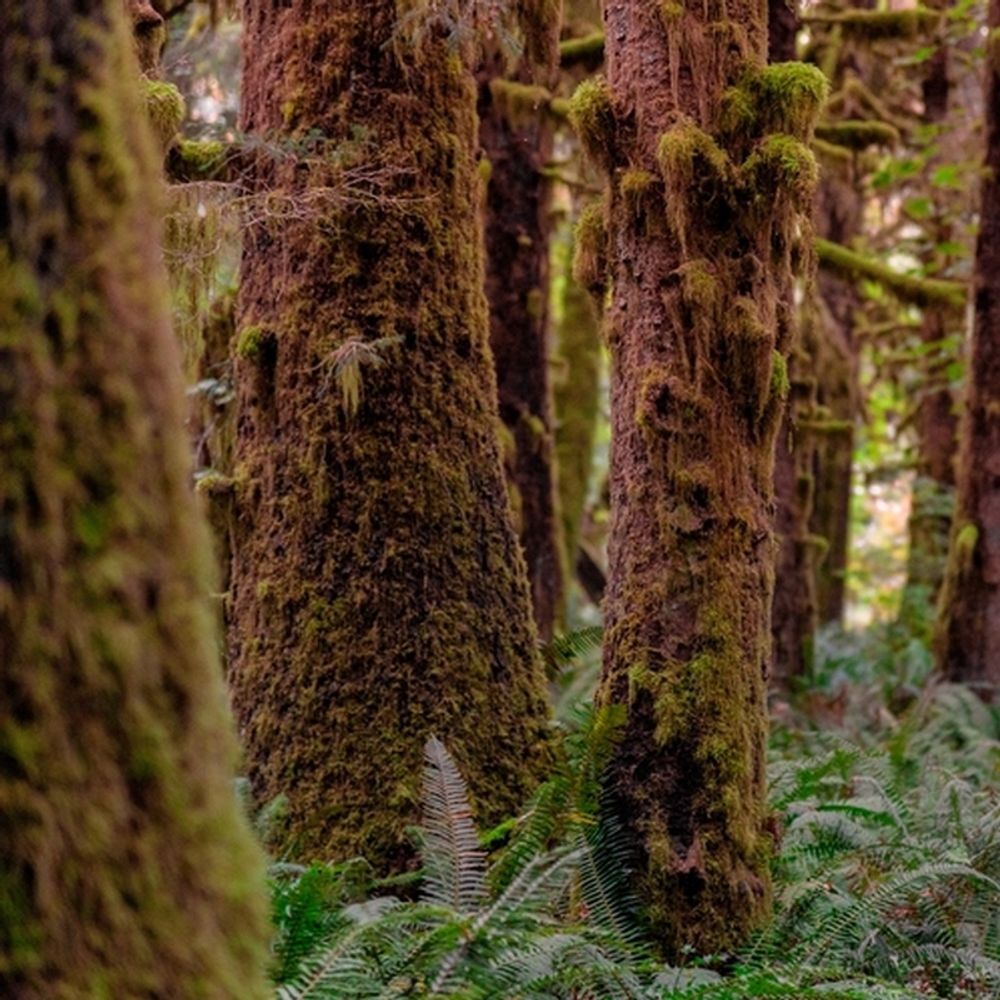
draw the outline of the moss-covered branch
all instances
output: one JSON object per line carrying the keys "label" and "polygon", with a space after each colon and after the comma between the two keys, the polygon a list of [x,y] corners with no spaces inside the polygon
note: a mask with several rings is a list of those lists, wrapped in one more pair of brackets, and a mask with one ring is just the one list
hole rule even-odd
{"label": "moss-covered branch", "polygon": [[889,146],[895,144],[900,138],[899,130],[893,125],[883,121],[851,119],[818,124],[815,129],[815,136],[825,142],[852,150],[862,150],[872,146],[881,145]]}
{"label": "moss-covered branch", "polygon": [[966,297],[966,285],[958,281],[923,278],[900,273],[882,262],[836,243],[823,239],[816,239],[815,244],[819,265],[848,279],[862,278],[876,282],[902,301],[919,306],[938,305],[960,308],[964,306]]}
{"label": "moss-covered branch", "polygon": [[900,10],[875,10],[855,9],[832,15],[818,15],[802,19],[808,24],[836,25],[846,37],[867,41],[890,39],[912,39],[934,27],[940,19],[940,12],[919,7]]}
{"label": "moss-covered branch", "polygon": [[237,179],[239,162],[243,159],[243,151],[239,144],[230,144],[215,140],[193,140],[181,138],[174,141],[167,151],[165,162],[165,169],[168,180],[174,183],[203,182],[231,182]]}
{"label": "moss-covered branch", "polygon": [[604,59],[604,32],[597,31],[582,37],[566,39],[560,43],[560,60],[563,67],[571,66],[583,63],[592,63],[596,66]]}

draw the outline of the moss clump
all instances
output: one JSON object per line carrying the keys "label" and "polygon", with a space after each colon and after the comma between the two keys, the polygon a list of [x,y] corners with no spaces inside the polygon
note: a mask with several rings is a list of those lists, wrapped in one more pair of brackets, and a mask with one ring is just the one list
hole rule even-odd
{"label": "moss clump", "polygon": [[610,168],[614,158],[616,124],[608,81],[602,76],[596,76],[582,82],[576,89],[570,102],[569,119],[587,154],[597,165]]}
{"label": "moss clump", "polygon": [[214,140],[193,140],[180,138],[171,146],[168,162],[168,178],[175,182],[192,182],[224,179],[219,176],[224,172],[227,164],[227,146],[223,142]]}
{"label": "moss clump", "polygon": [[818,68],[801,62],[787,62],[769,65],[763,69],[747,71],[736,85],[725,92],[722,101],[721,124],[724,133],[735,138],[755,138],[770,133],[784,133],[806,142],[810,138],[814,122],[828,95],[828,80]]}
{"label": "moss clump", "polygon": [[607,204],[604,198],[593,201],[584,207],[574,230],[574,242],[573,275],[576,281],[584,287],[599,300],[603,300],[607,284],[608,269],[607,250],[607,233],[606,224]]}
{"label": "moss clump", "polygon": [[772,354],[771,392],[774,397],[782,401],[786,399],[791,387],[787,360],[781,352],[774,350]]}
{"label": "moss clump", "polygon": [[535,118],[546,111],[552,98],[550,91],[545,87],[526,84],[504,78],[493,78],[488,85],[493,102],[504,118],[515,127]]}
{"label": "moss clump", "polygon": [[161,148],[166,151],[173,141],[186,115],[186,105],[180,92],[174,84],[142,78],[144,101],[148,118],[152,126],[154,134]]}
{"label": "moss clump", "polygon": [[728,155],[709,134],[689,119],[683,118],[670,127],[660,138],[657,148],[657,158],[665,187],[667,220],[675,236],[685,246],[689,223],[703,205],[730,187],[732,170]]}
{"label": "moss clump", "polygon": [[798,207],[804,208],[813,194],[818,178],[818,166],[812,151],[803,143],[789,135],[775,134],[766,137],[754,150],[741,169],[741,177],[755,196],[772,194],[782,189],[788,192]]}
{"label": "moss clump", "polygon": [[899,130],[893,125],[886,122],[871,120],[844,120],[816,125],[815,134],[818,139],[831,144],[851,150],[862,150],[876,145],[891,146],[896,144],[900,138]]}
{"label": "moss clump", "polygon": [[271,338],[271,334],[262,326],[254,325],[243,328],[238,335],[234,350],[235,356],[245,361],[256,362],[262,357],[266,342]]}
{"label": "moss clump", "polygon": [[619,179],[619,189],[627,207],[629,216],[636,222],[642,219],[649,207],[648,200],[651,191],[657,183],[657,177],[648,171],[633,168],[622,172]]}
{"label": "moss clump", "polygon": [[677,0],[660,0],[659,11],[661,19],[665,27],[673,27],[682,16],[684,12],[683,4]]}

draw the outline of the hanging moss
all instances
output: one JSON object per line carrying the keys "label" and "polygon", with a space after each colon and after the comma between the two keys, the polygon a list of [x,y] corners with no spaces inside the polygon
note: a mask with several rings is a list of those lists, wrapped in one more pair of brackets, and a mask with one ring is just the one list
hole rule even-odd
{"label": "hanging moss", "polygon": [[570,104],[569,119],[588,156],[598,165],[607,166],[613,161],[616,125],[607,80],[601,76],[595,76],[581,83],[574,93]]}
{"label": "hanging moss", "polygon": [[574,254],[572,270],[575,280],[588,290],[598,301],[602,301],[607,285],[608,266],[607,257],[607,233],[605,219],[607,204],[603,198],[587,204],[582,211],[576,225],[574,235]]}
{"label": "hanging moss", "polygon": [[766,137],[745,162],[741,170],[741,177],[757,195],[768,195],[781,188],[791,193],[795,204],[800,208],[804,208],[813,194],[818,177],[818,166],[811,150],[800,141],[788,135],[774,134]]}
{"label": "hanging moss", "polygon": [[155,135],[161,147],[165,152],[175,137],[186,115],[186,107],[180,91],[171,83],[143,78],[142,83],[146,110]]}
{"label": "hanging moss", "polygon": [[207,533],[190,488],[180,360],[171,334],[159,241],[160,177],[120,0],[88,4],[51,0],[43,4],[0,4],[5,57],[0,63],[0,201],[6,214],[0,232],[0,308],[4,361],[0,369],[0,541],[4,565],[0,587],[0,815],[0,995],[13,998],[266,997],[266,927],[263,863],[232,792],[235,753],[207,594],[211,587]]}

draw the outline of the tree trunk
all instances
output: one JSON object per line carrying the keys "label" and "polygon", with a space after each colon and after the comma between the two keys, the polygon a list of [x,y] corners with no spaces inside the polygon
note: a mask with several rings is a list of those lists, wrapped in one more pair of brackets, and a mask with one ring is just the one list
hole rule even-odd
{"label": "tree trunk", "polygon": [[594,442],[601,401],[601,339],[597,308],[590,295],[573,277],[571,264],[573,253],[571,226],[558,239],[560,291],[556,329],[556,352],[559,363],[555,388],[556,444],[560,510],[564,548],[564,564],[568,573],[574,572],[593,465]]}
{"label": "tree trunk", "polygon": [[[825,540],[825,554],[817,563],[816,589],[819,624],[840,623],[844,618],[850,527],[854,440],[854,421],[858,403],[858,360],[854,334],[855,312],[860,304],[855,286],[839,276],[822,272],[817,275],[817,287],[825,308],[822,314],[825,318],[816,356],[817,404],[830,427],[819,436],[815,458],[813,511],[811,517],[812,535]],[[824,171],[815,216],[818,235],[847,245],[860,224],[861,197],[853,179],[853,168],[847,178]]]}
{"label": "tree trunk", "polygon": [[548,109],[549,92],[558,71],[558,5],[548,5],[532,43],[510,78],[503,73],[505,58],[501,53],[486,59],[479,73],[479,139],[489,170],[486,203],[486,291],[490,309],[490,342],[496,366],[500,416],[506,428],[505,465],[516,525],[527,567],[536,624],[542,639],[551,639],[556,621],[562,617],[563,581],[554,453],[547,300],[549,262],[550,184],[543,171],[552,155],[554,128]]}
{"label": "tree trunk", "polygon": [[[961,427],[957,499],[947,571],[941,594],[941,615],[937,642],[940,669],[946,677],[973,685],[987,700],[995,700],[1000,689],[1000,421],[997,416],[1000,411],[1000,49],[994,41],[987,47],[985,93],[986,125],[986,157],[982,179],[980,224],[977,239],[974,279],[974,320],[963,423]],[[1000,0],[990,0],[988,15],[990,38],[1000,30]]]}
{"label": "tree trunk", "polygon": [[785,297],[800,224],[807,224],[817,164],[806,145],[826,86],[821,73],[798,63],[764,67],[767,21],[758,4],[654,5],[642,0],[622,0],[605,5],[608,81],[583,85],[573,99],[573,118],[591,153],[611,172],[608,248],[613,290],[608,322],[612,356],[611,532],[601,701],[627,703],[629,716],[611,767],[609,791],[638,857],[638,886],[653,933],[669,955],[689,946],[705,954],[733,948],[767,917],[770,902],[765,764],[767,718],[765,700],[774,564],[772,521],[774,438],[786,404],[790,322]]}
{"label": "tree trunk", "polygon": [[381,870],[405,868],[414,854],[405,830],[418,815],[423,743],[432,732],[449,744],[469,779],[480,821],[489,824],[519,808],[547,762],[547,709],[524,564],[511,525],[497,438],[498,417],[485,302],[474,80],[443,26],[419,13],[398,21],[396,0],[260,3],[245,4],[243,129],[275,148],[255,166],[257,221],[245,236],[237,345],[238,408],[236,510],[229,647],[233,696],[257,798],[287,797],[285,824],[274,831],[277,847],[298,857],[367,857]]}
{"label": "tree trunk", "polygon": [[[814,358],[808,349],[810,343],[799,334],[801,317],[795,305],[794,286],[790,283],[784,293],[788,314],[793,318],[795,334],[793,346],[789,354],[789,399],[777,437],[775,453],[775,531],[778,543],[772,616],[771,679],[776,686],[787,688],[793,680],[811,674],[817,620],[814,553],[809,524],[813,500],[815,437],[804,429],[801,422],[815,410],[816,383]],[[797,5],[786,0],[770,0],[768,7],[769,46],[768,57],[773,64],[795,60],[798,23]],[[806,292],[807,302],[816,293],[811,282]]]}
{"label": "tree trunk", "polygon": [[191,492],[179,360],[167,317],[165,283],[157,242],[157,181],[153,147],[136,92],[138,76],[120,0],[53,0],[0,5],[0,309],[0,442],[0,816],[0,995],[21,1000],[98,997],[265,997],[266,930],[262,862],[241,817],[232,786],[234,755],[208,600],[208,536]]}
{"label": "tree trunk", "polygon": [[[953,512],[958,421],[950,386],[946,383],[927,386],[917,406],[916,425],[918,448],[917,475],[912,492],[906,588],[904,592],[904,616],[908,605],[915,601],[919,604],[916,621],[927,620],[926,607],[935,602],[942,582],[947,559],[948,540]],[[927,71],[922,84],[925,123],[940,130],[947,122],[950,92],[948,46],[942,43],[927,63]],[[929,306],[924,309],[921,324],[921,341],[933,352],[933,346],[944,341],[953,312],[941,307]],[[936,218],[932,223],[931,239],[939,245],[951,237],[950,226]],[[961,158],[961,151],[949,150]]]}

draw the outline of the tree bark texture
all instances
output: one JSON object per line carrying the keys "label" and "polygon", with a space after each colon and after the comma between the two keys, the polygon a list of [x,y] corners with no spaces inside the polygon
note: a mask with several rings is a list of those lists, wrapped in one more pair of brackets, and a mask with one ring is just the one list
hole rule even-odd
{"label": "tree bark texture", "polygon": [[263,864],[233,796],[234,741],[226,706],[209,601],[209,539],[192,493],[178,352],[170,329],[158,235],[158,180],[153,144],[137,92],[138,73],[120,0],[53,0],[0,6],[0,415],[0,858],[0,995],[18,1000],[91,1000],[95,997],[265,997],[266,936]]}
{"label": "tree bark texture", "polygon": [[610,0],[605,6],[607,77],[577,89],[572,116],[591,154],[610,173],[606,252],[613,292],[606,324],[612,352],[611,524],[604,666],[599,698],[628,705],[627,723],[609,775],[609,792],[638,856],[638,887],[653,933],[669,955],[690,946],[703,953],[733,948],[767,917],[770,901],[765,773],[766,717],[765,701],[775,550],[772,532],[774,437],[786,405],[791,324],[785,292],[809,215],[817,164],[807,146],[826,84],[818,70],[795,63],[764,67],[768,28],[762,4],[655,5],[641,0]]}
{"label": "tree bark texture", "polygon": [[513,73],[505,73],[502,53],[487,58],[479,71],[479,139],[489,170],[485,211],[486,291],[490,309],[490,342],[496,368],[500,416],[505,428],[505,467],[515,521],[528,573],[535,619],[541,638],[549,640],[562,613],[564,575],[561,557],[554,448],[547,295],[549,267],[550,183],[543,172],[553,153],[554,125],[548,110],[548,95],[558,73],[559,5],[548,4],[546,17]]}
{"label": "tree bark texture", "polygon": [[366,856],[381,870],[406,868],[414,854],[406,829],[419,815],[422,743],[433,732],[448,744],[469,780],[480,821],[489,825],[519,808],[547,763],[548,715],[525,569],[513,529],[500,460],[494,371],[489,350],[481,223],[482,180],[476,162],[475,80],[447,28],[424,11],[400,20],[396,1],[253,2],[245,4],[243,129],[279,150],[255,165],[259,221],[245,236],[236,351],[238,392],[236,498],[229,640],[231,686],[255,792],[260,801],[286,796],[285,824],[275,829],[275,846],[299,858]]}
{"label": "tree bark texture", "polygon": [[[816,381],[813,358],[809,350],[809,339],[801,336],[802,317],[796,307],[792,284],[783,293],[795,325],[794,342],[789,354],[789,398],[775,444],[775,532],[778,543],[772,611],[772,643],[770,676],[772,684],[786,689],[794,679],[808,675],[812,669],[816,621],[815,550],[810,531],[814,486],[813,468],[816,440],[801,424],[815,409]],[[773,63],[795,60],[798,23],[797,5],[786,0],[770,0],[768,7],[768,60]],[[806,292],[806,302],[815,292],[812,282]]]}
{"label": "tree bark texture", "polygon": [[974,319],[963,422],[961,428],[957,498],[947,571],[941,594],[941,613],[937,641],[940,668],[945,677],[974,685],[986,699],[995,700],[1000,689],[1000,165],[1000,47],[996,35],[1000,29],[1000,0],[990,0],[988,11],[989,43],[987,47],[985,74],[986,149],[973,286]]}

